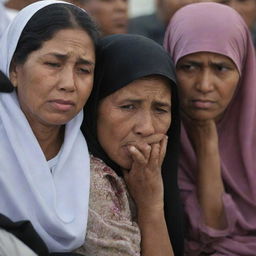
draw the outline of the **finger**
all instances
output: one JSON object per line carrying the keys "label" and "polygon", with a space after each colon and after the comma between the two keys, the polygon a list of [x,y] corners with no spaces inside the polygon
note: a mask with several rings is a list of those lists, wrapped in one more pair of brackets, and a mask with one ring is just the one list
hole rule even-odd
{"label": "finger", "polygon": [[161,142],[160,143],[160,153],[159,164],[162,165],[164,159],[166,154],[167,145],[168,141],[168,136],[165,136]]}
{"label": "finger", "polygon": [[160,150],[160,144],[158,143],[156,143],[151,145],[151,152],[149,160],[149,165],[148,165],[150,170],[154,171],[157,168],[159,168],[159,164]]}
{"label": "finger", "polygon": [[[134,162],[134,164],[139,165],[137,164],[142,165],[143,165],[147,164],[148,160],[149,159],[145,157],[143,153],[139,151],[134,145],[128,147],[129,152]],[[150,151],[151,149],[151,148],[148,144],[147,147],[148,147]]]}
{"label": "finger", "polygon": [[136,141],[135,143],[130,146],[134,146],[137,150],[139,150],[140,153],[143,154],[144,157],[147,162],[150,156],[151,146],[148,144],[142,141]]}

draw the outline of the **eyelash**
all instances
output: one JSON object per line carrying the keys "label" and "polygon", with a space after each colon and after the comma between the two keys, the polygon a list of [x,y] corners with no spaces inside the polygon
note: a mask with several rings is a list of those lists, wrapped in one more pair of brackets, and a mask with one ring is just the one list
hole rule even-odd
{"label": "eyelash", "polygon": [[[136,107],[133,105],[131,104],[127,104],[129,105],[124,105],[120,106],[120,108],[125,110],[130,111],[134,110]],[[155,108],[156,111],[160,114],[170,113],[169,112],[169,111],[165,109],[159,108]]]}
{"label": "eyelash", "polygon": [[130,110],[135,109],[135,106],[131,104],[127,104],[129,105],[124,105],[120,106],[121,109]]}
{"label": "eyelash", "polygon": [[89,74],[92,72],[88,69],[80,68],[78,68],[78,71],[85,74]]}
{"label": "eyelash", "polygon": [[45,64],[52,67],[60,67],[60,64],[59,63],[51,62],[46,62]]}

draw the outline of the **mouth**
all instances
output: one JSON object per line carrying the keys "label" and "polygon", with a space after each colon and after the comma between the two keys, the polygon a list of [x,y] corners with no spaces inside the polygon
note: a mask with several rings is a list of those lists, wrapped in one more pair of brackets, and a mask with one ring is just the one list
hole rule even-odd
{"label": "mouth", "polygon": [[127,19],[123,18],[117,18],[113,20],[114,23],[116,27],[122,28],[126,28],[128,23],[127,24]]}
{"label": "mouth", "polygon": [[56,100],[51,100],[50,103],[53,107],[54,108],[59,111],[66,112],[73,108],[75,104],[73,101],[66,100],[60,99],[54,99]]}
{"label": "mouth", "polygon": [[206,110],[212,108],[216,103],[215,101],[207,100],[196,99],[191,101],[193,107],[198,109],[202,109]]}

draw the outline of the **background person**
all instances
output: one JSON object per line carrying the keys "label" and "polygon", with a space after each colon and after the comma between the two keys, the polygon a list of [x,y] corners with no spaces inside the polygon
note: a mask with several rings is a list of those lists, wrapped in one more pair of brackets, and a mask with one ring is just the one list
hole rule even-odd
{"label": "background person", "polygon": [[228,6],[212,3],[199,3],[184,7],[176,13],[168,27],[164,45],[175,61],[182,111],[181,153],[179,175],[179,183],[187,219],[186,228],[186,255],[224,255],[251,256],[255,255],[256,243],[255,231],[256,227],[255,211],[256,203],[255,196],[256,192],[255,179],[256,136],[255,132],[256,120],[256,73],[255,53],[249,30],[240,15]]}
{"label": "background person", "polygon": [[[137,34],[145,36],[152,39],[162,45],[163,43],[165,31],[168,24],[171,18],[177,10],[186,5],[189,4],[201,1],[208,1],[206,0],[155,0],[155,6],[156,10],[153,14],[136,17],[129,20],[128,32],[132,34]],[[221,1],[217,0],[215,1]]]}
{"label": "background person", "polygon": [[221,3],[226,4],[235,9],[244,19],[252,34],[254,45],[256,45],[256,23],[255,25],[256,17],[256,1],[254,0],[242,0],[244,1],[238,0],[221,0]]}
{"label": "background person", "polygon": [[[93,91],[88,103],[85,107],[85,118],[82,128],[86,138],[91,155],[91,184],[88,227],[84,249],[88,255],[141,255],[145,256],[154,255],[172,255],[172,247],[175,255],[183,255],[183,238],[182,219],[177,184],[177,168],[179,141],[179,115],[174,70],[172,63],[168,55],[162,47],[151,40],[144,37],[132,35],[113,35],[100,40],[95,76],[96,80]],[[169,137],[167,142],[165,133]],[[170,240],[168,235],[169,230]]]}
{"label": "background person", "polygon": [[45,243],[50,251],[67,252],[77,248],[84,243],[87,222],[90,170],[87,144],[80,130],[83,117],[82,109],[91,91],[93,84],[95,57],[95,44],[98,34],[94,24],[86,12],[75,6],[61,1],[39,1],[21,10],[1,38],[0,59],[0,68],[10,79],[16,90],[11,93],[0,93],[0,160],[1,164],[0,181],[0,212],[14,221],[29,220]]}
{"label": "background person", "polygon": [[93,18],[98,25],[101,32],[103,36],[122,33],[127,33],[128,15],[128,0],[72,0],[68,0],[86,10]]}

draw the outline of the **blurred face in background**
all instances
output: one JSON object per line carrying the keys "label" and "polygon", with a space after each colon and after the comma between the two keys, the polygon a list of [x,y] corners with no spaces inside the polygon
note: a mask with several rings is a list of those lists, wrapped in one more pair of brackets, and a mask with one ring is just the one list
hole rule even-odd
{"label": "blurred face in background", "polygon": [[156,1],[156,5],[158,12],[159,17],[160,17],[165,24],[168,24],[170,19],[177,10],[186,5],[198,2],[220,2],[221,0],[180,0],[158,0]]}
{"label": "blurred face in background", "polygon": [[88,11],[88,12],[93,18],[98,25],[101,32],[103,36],[107,35],[123,33],[127,33],[128,15],[128,0],[72,0],[73,3]]}
{"label": "blurred face in background", "polygon": [[228,5],[236,10],[244,19],[246,23],[250,29],[252,28],[254,23],[255,23],[256,17],[256,0],[222,0],[221,3]]}
{"label": "blurred face in background", "polygon": [[38,2],[35,0],[8,0],[10,1],[6,1],[5,5],[6,7],[14,9],[19,10],[25,7],[30,4],[35,3],[33,2]]}

